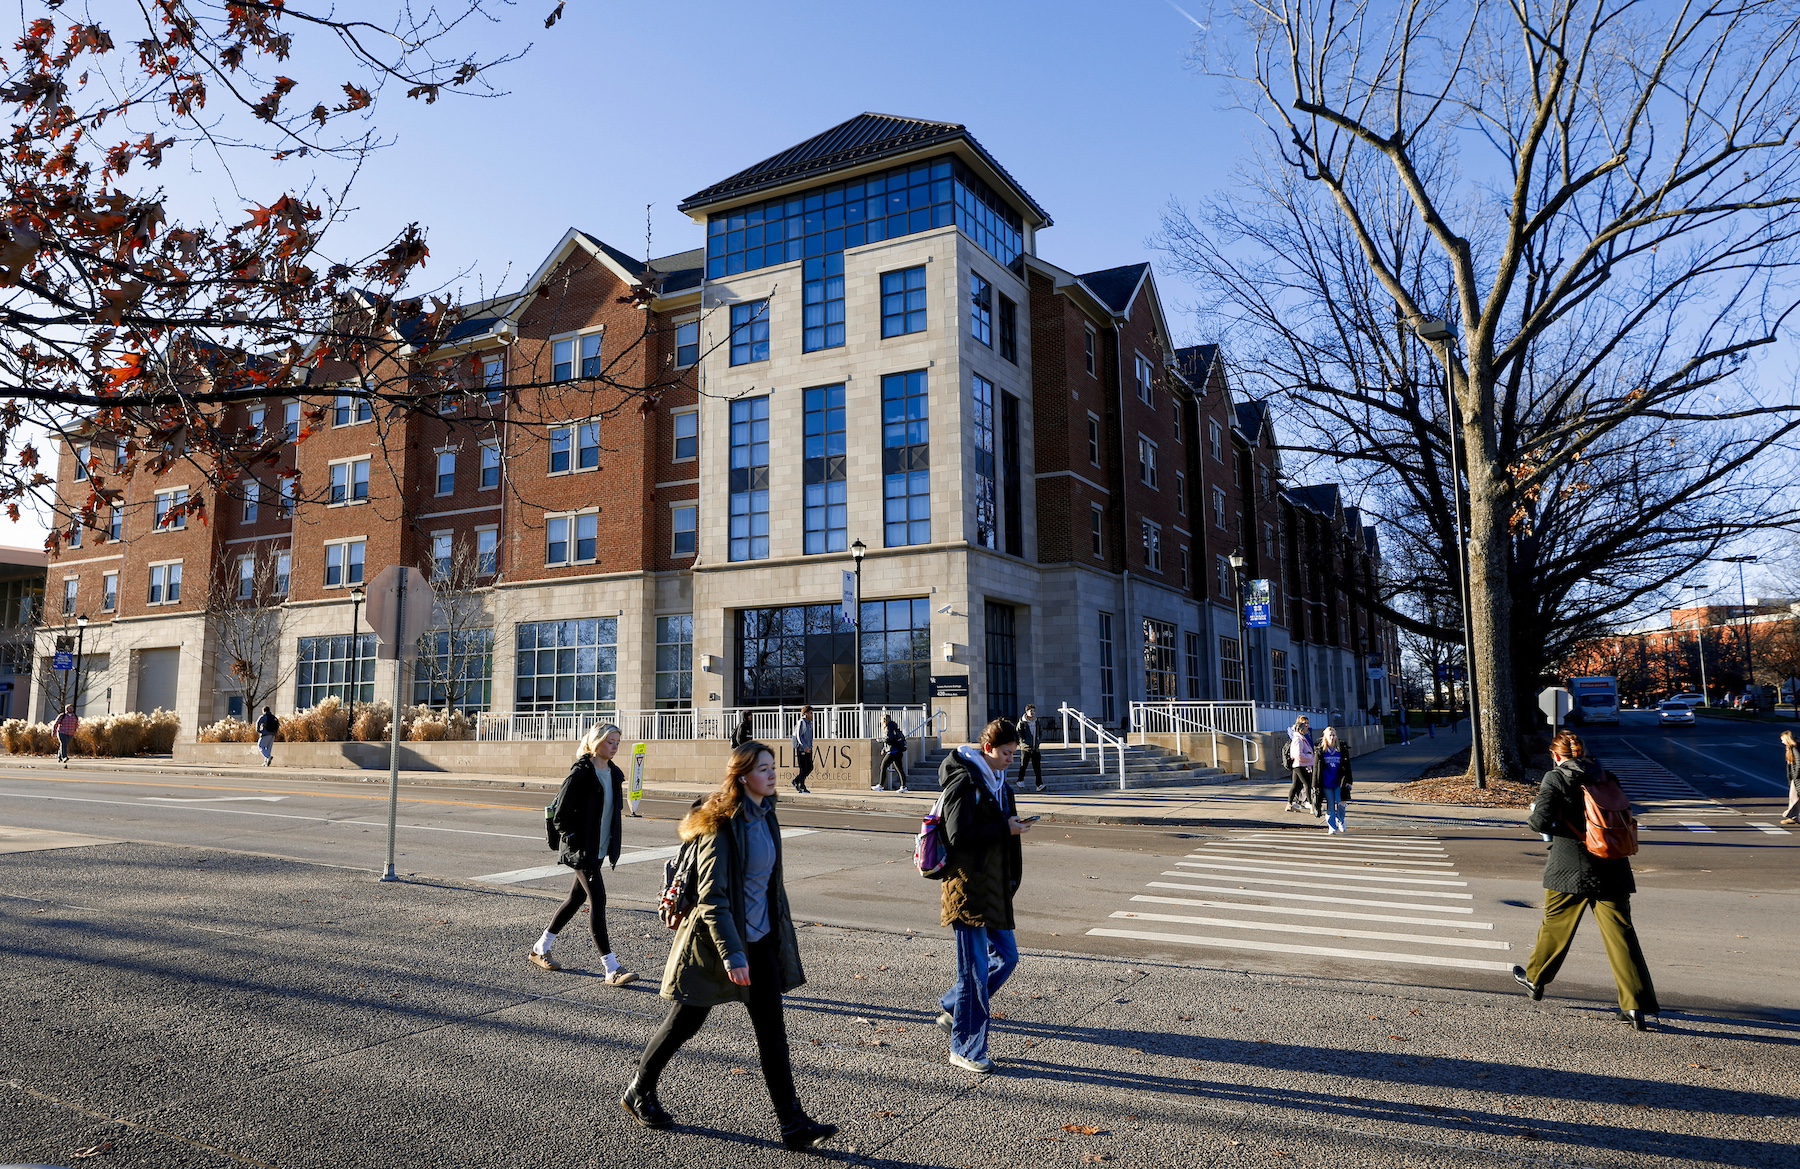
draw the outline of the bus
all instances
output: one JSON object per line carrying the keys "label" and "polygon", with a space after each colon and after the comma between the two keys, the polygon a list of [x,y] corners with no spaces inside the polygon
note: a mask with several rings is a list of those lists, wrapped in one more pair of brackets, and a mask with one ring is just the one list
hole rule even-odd
{"label": "bus", "polygon": [[1569,721],[1584,723],[1619,723],[1619,703],[1617,681],[1612,675],[1571,678],[1568,687],[1574,700]]}

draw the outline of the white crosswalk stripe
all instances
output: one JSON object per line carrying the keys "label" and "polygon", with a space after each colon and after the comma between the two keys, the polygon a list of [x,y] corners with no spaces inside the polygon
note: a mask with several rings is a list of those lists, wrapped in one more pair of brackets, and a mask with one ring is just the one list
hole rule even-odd
{"label": "white crosswalk stripe", "polygon": [[1789,830],[1774,824],[1752,822],[1751,827],[1761,832],[1772,834],[1779,834],[1786,835],[1791,834]]}
{"label": "white crosswalk stripe", "polygon": [[1614,774],[1642,817],[1664,814],[1699,816],[1740,816],[1737,810],[1707,796],[1692,785],[1649,757],[1633,744],[1619,739],[1620,750],[1610,752],[1603,760],[1605,767]]}
{"label": "white crosswalk stripe", "polygon": [[[1159,874],[1166,879],[1146,883],[1153,892],[1131,896],[1133,907],[1112,912],[1107,924],[1088,929],[1087,935],[1223,952],[1279,954],[1404,966],[1430,966],[1504,972],[1512,962],[1460,956],[1445,951],[1509,952],[1512,944],[1493,938],[1494,923],[1474,920],[1471,905],[1473,894],[1448,890],[1467,888],[1441,842],[1425,837],[1335,837],[1307,830],[1233,833],[1230,839],[1207,842]],[[1327,944],[1324,940],[1383,943],[1380,949]],[[1407,930],[1374,928],[1379,925],[1415,927]]]}

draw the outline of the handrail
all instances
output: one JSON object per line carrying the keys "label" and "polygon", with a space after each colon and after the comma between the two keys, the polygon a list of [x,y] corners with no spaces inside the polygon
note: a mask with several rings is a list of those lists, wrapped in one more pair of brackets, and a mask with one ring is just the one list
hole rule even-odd
{"label": "handrail", "polygon": [[1058,710],[1062,716],[1063,746],[1069,747],[1069,723],[1072,716],[1076,722],[1082,761],[1087,759],[1087,731],[1094,732],[1099,768],[1097,775],[1104,779],[1106,773],[1105,752],[1110,747],[1117,751],[1118,761],[1119,790],[1126,790],[1125,740],[1110,733],[1102,726],[1080,711],[1063,703]]}
{"label": "handrail", "polygon": [[906,735],[909,740],[920,736],[923,731],[927,726],[936,723],[935,728],[940,738],[948,732],[948,712],[939,708],[936,712],[928,711],[918,724],[905,731]]}
{"label": "handrail", "polygon": [[[1182,734],[1210,735],[1213,755],[1212,766],[1220,770],[1219,736],[1239,740],[1243,745],[1243,764],[1244,778],[1249,779],[1252,765],[1261,765],[1261,741],[1252,735],[1222,730],[1215,726],[1210,726],[1191,716],[1185,715],[1178,710],[1170,708],[1159,711],[1163,718],[1175,728],[1171,733]],[[1142,733],[1139,719],[1141,703],[1131,703],[1132,726]],[[1184,722],[1191,723],[1192,730],[1181,729]]]}

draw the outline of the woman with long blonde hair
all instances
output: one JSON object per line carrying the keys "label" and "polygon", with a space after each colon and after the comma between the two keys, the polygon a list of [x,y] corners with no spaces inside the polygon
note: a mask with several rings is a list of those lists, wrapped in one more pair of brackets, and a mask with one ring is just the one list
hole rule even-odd
{"label": "woman with long blonde hair", "polygon": [[[556,799],[552,820],[561,840],[559,863],[574,870],[574,883],[570,893],[528,955],[528,962],[548,972],[562,969],[551,953],[557,936],[585,904],[590,904],[592,934],[604,965],[604,980],[610,986],[623,986],[635,980],[635,974],[621,966],[610,945],[606,921],[606,895],[600,867],[603,861],[610,861],[615,869],[621,852],[622,821],[621,810],[625,802],[623,773],[612,760],[621,743],[622,729],[608,722],[589,727],[576,746],[576,757]],[[600,766],[606,767],[606,779],[601,779]]]}
{"label": "woman with long blonde hair", "polygon": [[685,817],[678,829],[681,841],[696,843],[696,903],[675,934],[660,993],[672,1006],[641,1058],[637,1073],[620,1101],[627,1113],[647,1128],[666,1129],[675,1123],[657,1098],[657,1084],[664,1067],[684,1043],[698,1033],[714,1005],[741,1001],[748,1009],[758,1045],[763,1076],[776,1112],[783,1144],[792,1151],[815,1148],[838,1130],[808,1117],[799,1102],[794,1084],[781,996],[801,986],[805,978],[783,882],[779,825],[775,815],[776,761],[772,748],[753,740],[733,748],[723,784]]}
{"label": "woman with long blonde hair", "polygon": [[1792,731],[1783,731],[1781,738],[1785,753],[1786,774],[1790,791],[1790,800],[1781,820],[1782,825],[1792,826],[1800,824],[1800,742]]}

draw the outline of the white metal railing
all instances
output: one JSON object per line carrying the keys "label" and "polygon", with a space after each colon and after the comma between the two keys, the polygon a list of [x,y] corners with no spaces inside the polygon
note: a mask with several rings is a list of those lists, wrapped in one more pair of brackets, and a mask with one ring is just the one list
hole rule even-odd
{"label": "white metal railing", "polygon": [[1117,753],[1119,789],[1126,790],[1125,753],[1125,740],[1113,734],[1079,710],[1069,706],[1065,703],[1058,708],[1062,718],[1063,747],[1070,747],[1070,727],[1071,719],[1075,723],[1082,760],[1087,760],[1088,734],[1093,733],[1099,767],[1097,774],[1104,779],[1106,773],[1106,751],[1110,748]]}
{"label": "white metal railing", "polygon": [[[607,710],[577,713],[481,713],[477,719],[477,741],[574,741],[591,726],[600,722],[617,722],[628,741],[731,739],[746,714],[750,717],[752,738],[775,743],[790,737],[799,718],[800,705],[771,707],[673,710]],[[880,739],[885,736],[884,714],[892,717],[913,738],[930,721],[924,706],[820,706],[813,710],[814,739]],[[941,710],[935,715],[940,731],[947,728],[947,717]]]}
{"label": "white metal railing", "polygon": [[909,740],[920,737],[931,726],[935,736],[941,738],[948,732],[948,713],[941,709],[934,712],[927,712],[918,723],[909,727],[904,723],[900,724]]}
{"label": "white metal railing", "polygon": [[[1220,738],[1234,739],[1242,744],[1243,772],[1246,779],[1250,778],[1251,768],[1262,763],[1262,744],[1256,734],[1225,729],[1222,724],[1235,722],[1239,725],[1254,727],[1259,724],[1255,709],[1239,710],[1234,708],[1252,708],[1251,703],[1155,703],[1133,702],[1130,706],[1130,725],[1136,733],[1210,736],[1213,768],[1221,768]],[[1202,711],[1188,708],[1209,708]]]}

